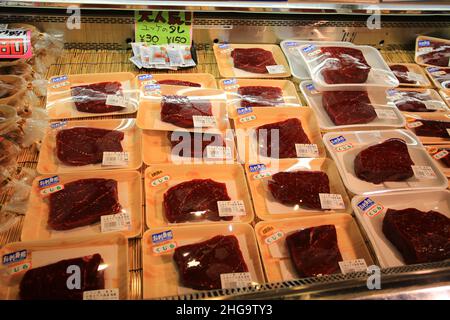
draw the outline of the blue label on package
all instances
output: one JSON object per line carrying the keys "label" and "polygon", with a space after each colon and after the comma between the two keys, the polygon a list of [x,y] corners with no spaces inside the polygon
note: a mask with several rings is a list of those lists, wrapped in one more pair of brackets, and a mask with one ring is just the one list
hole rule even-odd
{"label": "blue label on package", "polygon": [[256,164],[252,165],[249,165],[249,168],[250,172],[258,172],[266,169],[266,166],[263,164]]}
{"label": "blue label on package", "polygon": [[253,112],[252,111],[252,107],[241,107],[243,108],[238,108],[237,111],[238,114],[241,115],[249,113]]}
{"label": "blue label on package", "polygon": [[53,129],[57,129],[57,128],[65,126],[67,123],[67,121],[62,121],[58,122],[55,122],[50,124],[50,127]]}
{"label": "blue label on package", "polygon": [[18,251],[3,255],[2,259],[3,265],[6,265],[18,262],[23,260],[26,259],[27,255],[27,250],[20,250],[22,251]]}
{"label": "blue label on package", "polygon": [[394,89],[391,89],[387,90],[388,95],[391,96],[392,96],[398,93],[398,91]]}
{"label": "blue label on package", "polygon": [[295,42],[287,42],[286,41],[285,46],[290,47],[295,46],[298,44]]}
{"label": "blue label on package", "polygon": [[303,49],[304,52],[309,52],[315,49],[315,45],[309,45],[304,48]]}
{"label": "blue label on package", "polygon": [[47,178],[40,180],[39,181],[39,188],[45,188],[55,184],[58,184],[60,182],[59,177],[60,176],[54,176],[52,177]]}
{"label": "blue label on package", "polygon": [[60,76],[52,78],[51,81],[54,83],[63,82],[61,81],[65,81],[69,78],[65,75],[61,76]]}
{"label": "blue label on package", "polygon": [[151,91],[160,89],[161,88],[159,84],[151,84],[144,86],[144,89],[147,90]]}
{"label": "blue label on package", "polygon": [[441,69],[438,67],[428,67],[427,69],[430,73],[433,72],[438,71]]}
{"label": "blue label on package", "polygon": [[229,48],[229,44],[227,43],[221,43],[223,44],[219,44],[218,47],[221,49],[225,49]]}
{"label": "blue label on package", "polygon": [[305,86],[307,87],[306,88],[310,91],[315,90],[315,88],[313,84],[309,84]]}
{"label": "blue label on package", "polygon": [[425,47],[430,46],[430,41],[428,40],[421,40],[418,42],[418,46],[421,47]]}
{"label": "blue label on package", "polygon": [[236,84],[237,80],[236,82],[236,79],[227,79],[223,81],[224,85],[232,85]]}
{"label": "blue label on package", "polygon": [[330,139],[331,144],[334,145],[342,143],[346,141],[346,140],[343,136],[340,136]]}
{"label": "blue label on package", "polygon": [[372,207],[375,203],[372,199],[368,198],[363,199],[365,200],[360,201],[357,205],[363,212],[367,211],[370,207]]}
{"label": "blue label on package", "polygon": [[167,241],[173,239],[173,232],[170,230],[165,231],[160,233],[152,234],[152,243],[156,244],[159,243]]}
{"label": "blue label on package", "polygon": [[150,74],[142,74],[144,75],[139,75],[138,78],[141,82],[142,81],[151,79],[154,77]]}

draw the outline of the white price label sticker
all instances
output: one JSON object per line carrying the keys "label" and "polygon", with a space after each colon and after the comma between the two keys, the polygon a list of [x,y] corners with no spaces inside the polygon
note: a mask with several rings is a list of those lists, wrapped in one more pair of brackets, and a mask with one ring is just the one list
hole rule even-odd
{"label": "white price label sticker", "polygon": [[250,115],[243,117],[239,118],[239,121],[242,123],[250,122],[251,121],[256,120],[256,115]]}
{"label": "white price label sticker", "polygon": [[209,127],[213,127],[217,126],[216,120],[214,116],[203,116],[196,115],[192,116],[193,119],[194,127],[198,128]]}
{"label": "white price label sticker", "polygon": [[241,200],[233,200],[229,201],[217,201],[218,208],[219,214],[220,217],[237,216],[243,216],[246,214],[244,202]]}
{"label": "white price label sticker", "polygon": [[286,72],[285,67],[282,65],[273,65],[269,66],[266,66],[266,68],[269,74],[282,74]]}
{"label": "white price label sticker", "polygon": [[364,259],[356,259],[354,260],[350,260],[340,261],[339,264],[341,271],[344,274],[355,272],[363,272],[367,271],[367,265]]}
{"label": "white price label sticker", "polygon": [[343,200],[342,195],[338,194],[319,193],[319,196],[321,204],[322,209],[345,209],[345,204]]}
{"label": "white price label sticker", "polygon": [[83,300],[119,300],[119,290],[118,288],[114,288],[112,289],[104,289],[98,290],[84,291],[83,294]]}
{"label": "white price label sticker", "polygon": [[427,109],[434,110],[445,110],[447,109],[444,103],[440,101],[432,100],[428,100],[430,101],[423,101]]}
{"label": "white price label sticker", "polygon": [[276,231],[269,236],[264,239],[264,242],[268,245],[270,245],[276,242],[284,237],[284,233],[280,230],[278,231]]}
{"label": "white price label sticker", "polygon": [[434,154],[433,153],[433,158],[437,160],[439,160],[447,156],[450,153],[446,150],[442,150],[438,152]]}
{"label": "white price label sticker", "polygon": [[424,166],[415,165],[411,166],[415,176],[418,179],[435,179],[437,178],[435,173],[431,167],[429,166]]}
{"label": "white price label sticker", "polygon": [[251,285],[253,281],[252,280],[250,272],[243,272],[239,273],[231,273],[221,274],[220,276],[222,289],[230,289],[235,288],[246,287]]}
{"label": "white price label sticker", "polygon": [[106,101],[106,105],[125,107],[126,107],[126,99],[123,97],[125,96],[117,95],[107,95]]}
{"label": "white price label sticker", "polygon": [[167,175],[156,179],[151,182],[151,186],[155,187],[161,184],[170,180],[170,176]]}
{"label": "white price label sticker", "polygon": [[58,89],[62,87],[65,87],[70,85],[70,82],[66,81],[58,83],[54,85],[52,85],[53,90],[54,89]]}
{"label": "white price label sticker", "polygon": [[257,180],[262,179],[268,177],[270,177],[272,174],[269,172],[261,172],[253,176],[253,179]]}
{"label": "white price label sticker", "polygon": [[64,189],[64,185],[63,184],[59,184],[54,186],[53,186],[46,188],[45,188],[41,190],[40,191],[41,196],[45,196],[43,197],[50,195],[50,194],[58,192]]}
{"label": "white price label sticker", "polygon": [[319,156],[319,152],[317,144],[295,144],[296,151],[297,157],[302,157],[315,158]]}
{"label": "white price label sticker", "polygon": [[154,246],[152,250],[155,255],[160,255],[169,253],[173,251],[177,247],[177,243],[174,241],[172,241],[161,245],[155,246]]}
{"label": "white price label sticker", "polygon": [[129,153],[127,152],[103,152],[103,156],[102,165],[105,166],[126,166],[128,165],[129,157]]}
{"label": "white price label sticker", "polygon": [[232,158],[231,149],[230,147],[218,146],[207,146],[206,149],[207,154],[207,158],[212,159],[230,159]]}
{"label": "white price label sticker", "polygon": [[336,146],[335,148],[336,152],[345,152],[353,148],[353,145],[351,143],[347,143],[345,144]]}
{"label": "white price label sticker", "polygon": [[423,82],[425,80],[423,76],[420,74],[419,74],[412,72],[408,71],[406,72],[408,80],[413,81],[419,82]]}
{"label": "white price label sticker", "polygon": [[394,120],[398,118],[397,115],[394,110],[388,109],[375,109],[376,114],[379,119],[385,119]]}
{"label": "white price label sticker", "polygon": [[131,218],[129,213],[127,212],[116,213],[118,214],[107,215],[101,216],[101,233],[129,230],[131,226]]}
{"label": "white price label sticker", "polygon": [[419,121],[415,121],[413,122],[407,123],[407,127],[410,128],[414,128],[419,127],[423,125],[423,123]]}

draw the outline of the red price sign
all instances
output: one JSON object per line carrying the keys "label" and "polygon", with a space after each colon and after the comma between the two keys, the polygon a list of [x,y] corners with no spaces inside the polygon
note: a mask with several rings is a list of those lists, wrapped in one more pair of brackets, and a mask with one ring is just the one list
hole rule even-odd
{"label": "red price sign", "polygon": [[31,31],[21,30],[10,30],[6,29],[4,30],[0,30],[0,59],[23,58],[29,58],[32,56],[31,35]]}

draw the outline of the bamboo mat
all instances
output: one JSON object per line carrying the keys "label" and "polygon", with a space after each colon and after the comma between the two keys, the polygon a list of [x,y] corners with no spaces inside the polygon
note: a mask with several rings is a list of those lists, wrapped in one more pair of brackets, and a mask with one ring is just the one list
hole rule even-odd
{"label": "bamboo mat", "polygon": [[[147,71],[139,71],[129,60],[132,51],[122,50],[113,51],[109,50],[88,50],[72,49],[70,50],[65,50],[62,55],[55,64],[50,67],[47,74],[47,78],[58,75],[67,74],[102,73],[115,72],[132,72],[136,74]],[[129,240],[129,268],[130,282],[129,286],[131,299],[138,299],[142,298],[142,271],[141,238]],[[216,62],[212,50],[197,50],[198,65],[194,68],[181,71],[156,71],[151,73],[210,73],[218,80],[220,77]],[[393,62],[404,63],[414,62],[414,52],[395,47],[380,50],[387,63]],[[38,151],[34,148],[23,149],[18,158],[19,167],[36,168],[38,157]],[[10,242],[20,241],[21,230],[23,223],[23,217],[21,217],[17,223],[8,231],[0,234],[0,247]],[[121,118],[130,117],[130,115],[123,116],[110,116],[96,118],[101,119]],[[305,106],[306,102],[299,89],[298,86],[296,86],[299,96]],[[5,202],[6,196],[0,194],[0,203]],[[145,163],[141,169],[142,177],[145,170]],[[144,216],[145,208],[143,203],[142,214]]]}

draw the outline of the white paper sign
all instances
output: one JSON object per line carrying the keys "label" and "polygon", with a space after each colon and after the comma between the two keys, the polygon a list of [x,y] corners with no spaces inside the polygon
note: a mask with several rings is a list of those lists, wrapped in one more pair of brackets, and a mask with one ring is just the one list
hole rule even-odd
{"label": "white paper sign", "polygon": [[128,165],[129,157],[129,153],[127,152],[103,152],[103,156],[102,165],[105,166],[126,166]]}
{"label": "white paper sign", "polygon": [[242,216],[246,214],[244,202],[241,200],[232,200],[230,201],[217,201],[219,216],[223,217],[232,216]]}
{"label": "white paper sign", "polygon": [[127,212],[116,213],[118,214],[107,215],[101,216],[101,232],[111,232],[127,230],[131,227],[131,218],[129,213]]}
{"label": "white paper sign", "polygon": [[345,209],[345,205],[342,196],[338,194],[319,193],[320,200],[322,209]]}
{"label": "white paper sign", "polygon": [[232,273],[222,274],[220,275],[221,281],[221,285],[223,289],[229,289],[234,288],[247,287],[251,285],[252,284],[252,280],[250,272],[243,272],[239,273]]}

